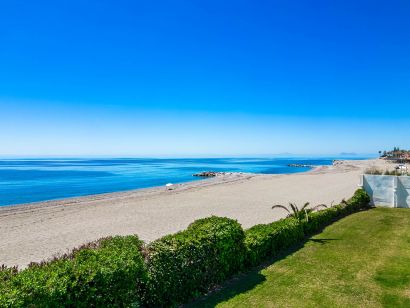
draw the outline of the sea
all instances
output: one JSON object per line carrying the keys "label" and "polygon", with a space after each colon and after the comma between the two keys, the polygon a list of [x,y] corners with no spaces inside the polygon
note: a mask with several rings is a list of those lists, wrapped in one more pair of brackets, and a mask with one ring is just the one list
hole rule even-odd
{"label": "sea", "polygon": [[334,159],[365,159],[369,157],[338,157],[291,157],[245,158],[97,158],[62,158],[0,159],[0,206],[14,205],[18,204],[83,196],[161,186],[171,183],[175,184],[202,179],[192,175],[204,171],[237,172],[244,172],[264,174],[286,174],[309,171],[310,167],[290,167],[289,164],[300,164],[317,166],[322,165],[331,165]]}

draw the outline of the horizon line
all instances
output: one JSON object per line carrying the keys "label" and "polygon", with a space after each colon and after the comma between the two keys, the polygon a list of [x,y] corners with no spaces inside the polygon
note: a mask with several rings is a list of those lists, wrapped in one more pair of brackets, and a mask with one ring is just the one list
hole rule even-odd
{"label": "horizon line", "polygon": [[129,158],[150,159],[173,158],[178,159],[201,158],[258,158],[281,157],[378,157],[378,153],[323,153],[319,154],[307,153],[277,153],[275,154],[182,154],[178,155],[174,154],[164,154],[156,155],[152,154],[142,155],[100,154],[79,154],[59,155],[53,154],[47,155],[41,154],[19,155],[21,154],[9,155],[0,155],[0,159],[24,159],[57,158],[108,158],[125,159]]}

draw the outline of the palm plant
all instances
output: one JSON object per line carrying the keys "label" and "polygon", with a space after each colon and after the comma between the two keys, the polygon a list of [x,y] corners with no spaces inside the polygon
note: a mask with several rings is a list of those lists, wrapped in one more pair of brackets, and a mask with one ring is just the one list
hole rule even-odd
{"label": "palm plant", "polygon": [[321,208],[328,208],[327,205],[323,204],[319,204],[313,207],[308,208],[309,204],[311,203],[307,202],[300,208],[294,203],[289,203],[290,210],[288,207],[279,204],[277,205],[272,206],[272,209],[279,208],[286,210],[288,213],[288,217],[293,217],[299,220],[300,221],[304,219],[305,217],[306,221],[308,221],[309,213],[320,209]]}

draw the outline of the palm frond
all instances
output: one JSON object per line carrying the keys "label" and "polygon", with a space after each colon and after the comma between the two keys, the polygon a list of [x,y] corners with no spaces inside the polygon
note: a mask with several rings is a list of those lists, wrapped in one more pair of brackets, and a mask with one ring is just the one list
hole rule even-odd
{"label": "palm frond", "polygon": [[306,221],[307,223],[309,220],[309,216],[307,211],[305,210],[307,209],[304,209]]}
{"label": "palm frond", "polygon": [[309,202],[306,202],[301,209],[301,210],[305,210],[310,204]]}
{"label": "palm frond", "polygon": [[278,205],[280,204],[272,206],[272,209],[279,208],[281,208],[285,210],[290,214],[291,214],[290,210],[286,207],[282,205]]}
{"label": "palm frond", "polygon": [[290,206],[293,212],[293,214],[297,215],[299,213],[299,209],[296,204],[292,203],[289,203]]}

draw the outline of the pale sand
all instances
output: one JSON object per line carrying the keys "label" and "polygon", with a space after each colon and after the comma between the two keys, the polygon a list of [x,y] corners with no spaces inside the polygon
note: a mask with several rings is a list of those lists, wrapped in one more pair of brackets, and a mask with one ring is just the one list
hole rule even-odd
{"label": "pale sand", "polygon": [[0,264],[25,266],[32,261],[40,261],[59,253],[63,253],[77,246],[106,236],[136,234],[143,240],[148,242],[167,234],[176,232],[185,228],[196,219],[213,215],[230,217],[236,219],[246,228],[261,223],[268,223],[285,216],[285,212],[278,209],[272,211],[271,206],[275,204],[286,204],[292,201],[301,204],[309,201],[313,204],[337,202],[350,197],[358,187],[359,176],[365,168],[375,165],[384,166],[385,162],[377,160],[345,161],[333,166],[317,168],[311,172],[288,175],[235,175],[178,185],[174,191],[168,191],[164,187],[76,198],[26,205],[0,207]]}

